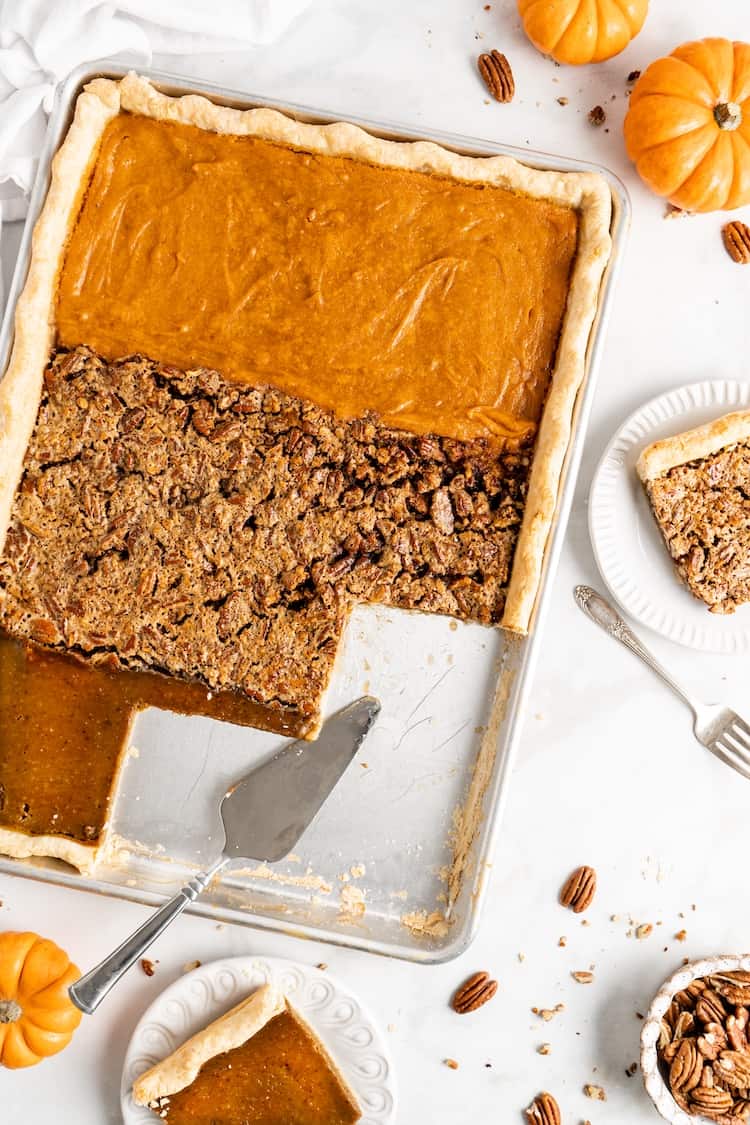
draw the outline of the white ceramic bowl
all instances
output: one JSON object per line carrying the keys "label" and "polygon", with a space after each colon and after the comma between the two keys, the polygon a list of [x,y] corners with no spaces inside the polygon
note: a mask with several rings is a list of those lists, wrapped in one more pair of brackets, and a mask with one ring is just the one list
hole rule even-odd
{"label": "white ceramic bowl", "polygon": [[750,971],[750,954],[717,956],[694,961],[683,966],[664,982],[651,1005],[641,1031],[641,1066],[644,1084],[654,1105],[662,1117],[673,1125],[711,1125],[707,1118],[687,1114],[675,1102],[663,1078],[658,1064],[657,1049],[661,1020],[668,1008],[675,993],[685,988],[695,979],[716,973],[739,970]]}

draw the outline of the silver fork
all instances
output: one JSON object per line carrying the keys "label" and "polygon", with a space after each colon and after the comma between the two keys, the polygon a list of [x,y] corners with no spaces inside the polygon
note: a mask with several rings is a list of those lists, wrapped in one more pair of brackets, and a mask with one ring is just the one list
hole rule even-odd
{"label": "silver fork", "polygon": [[692,710],[694,718],[693,730],[697,740],[726,764],[750,780],[750,726],[735,712],[718,704],[706,704],[695,700],[661,665],[609,603],[588,585],[577,585],[574,591],[575,600],[587,616],[646,663]]}

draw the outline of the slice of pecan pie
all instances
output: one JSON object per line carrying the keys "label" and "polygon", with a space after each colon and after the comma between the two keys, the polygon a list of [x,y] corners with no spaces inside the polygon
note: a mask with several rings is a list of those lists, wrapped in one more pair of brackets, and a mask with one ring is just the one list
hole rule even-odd
{"label": "slice of pecan pie", "polygon": [[644,450],[638,461],[637,470],[646,490],[653,512],[678,573],[692,594],[701,600],[715,613],[728,614],[750,599],[750,410],[729,414],[697,428],[654,443]]}

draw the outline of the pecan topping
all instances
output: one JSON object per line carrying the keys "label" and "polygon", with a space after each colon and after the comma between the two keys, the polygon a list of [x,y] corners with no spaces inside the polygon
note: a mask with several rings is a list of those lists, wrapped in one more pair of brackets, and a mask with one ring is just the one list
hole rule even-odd
{"label": "pecan topping", "polygon": [[554,1097],[546,1092],[541,1092],[525,1111],[529,1125],[561,1125],[561,1116],[559,1107]]}
{"label": "pecan topping", "polygon": [[146,411],[144,407],[135,407],[124,412],[120,420],[119,427],[122,433],[129,433],[140,427],[143,423],[146,417]]}
{"label": "pecan topping", "polygon": [[495,49],[488,53],[484,53],[479,56],[477,63],[480,74],[492,96],[501,103],[507,103],[512,100],[515,92],[515,84],[513,74],[509,63],[505,55]]}
{"label": "pecan topping", "polygon": [[482,971],[474,974],[466,980],[464,984],[457,989],[452,999],[452,1007],[458,1014],[465,1014],[475,1010],[485,1004],[495,995],[498,985],[497,981],[490,978],[487,972]]}
{"label": "pecan topping", "polygon": [[739,264],[750,264],[750,226],[740,221],[734,221],[725,225],[722,230],[722,236],[725,248],[733,261]]}
{"label": "pecan topping", "polygon": [[606,112],[600,104],[591,109],[588,115],[588,119],[590,124],[597,127],[603,125],[606,120]]}
{"label": "pecan topping", "polygon": [[596,873],[593,868],[583,865],[575,870],[568,878],[560,893],[560,904],[571,909],[576,913],[580,913],[586,910],[593,900],[596,889]]}
{"label": "pecan topping", "polygon": [[33,618],[29,625],[29,632],[33,640],[40,644],[47,645],[55,645],[62,639],[59,630],[53,621],[47,618]]}
{"label": "pecan topping", "polygon": [[195,430],[200,434],[204,436],[210,435],[214,427],[214,408],[211,402],[206,399],[201,399],[195,405],[193,409],[192,424]]}

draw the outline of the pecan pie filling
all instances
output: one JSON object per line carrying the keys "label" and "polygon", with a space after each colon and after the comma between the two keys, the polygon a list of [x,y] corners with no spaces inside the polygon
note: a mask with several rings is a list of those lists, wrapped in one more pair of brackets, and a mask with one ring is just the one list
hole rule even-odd
{"label": "pecan pie filling", "polygon": [[272,385],[350,419],[372,410],[387,424],[419,433],[433,432],[463,439],[492,435],[510,441],[528,437],[538,425],[556,354],[577,246],[578,214],[573,208],[500,188],[335,156],[311,154],[257,138],[214,133],[192,126],[121,113],[107,125],[84,202],[70,241],[61,276],[57,314],[59,341],[67,347],[85,343],[109,359],[137,352],[180,367],[211,366],[233,381]]}

